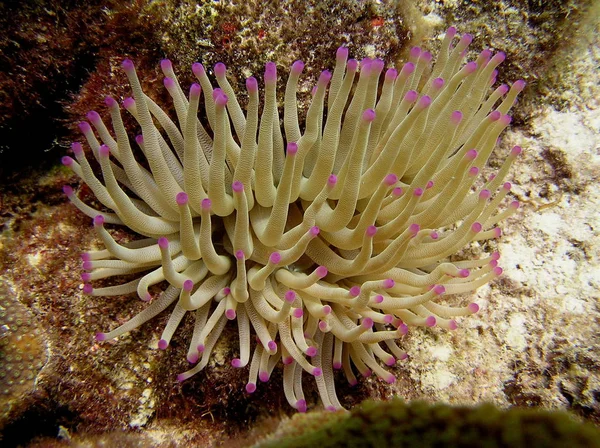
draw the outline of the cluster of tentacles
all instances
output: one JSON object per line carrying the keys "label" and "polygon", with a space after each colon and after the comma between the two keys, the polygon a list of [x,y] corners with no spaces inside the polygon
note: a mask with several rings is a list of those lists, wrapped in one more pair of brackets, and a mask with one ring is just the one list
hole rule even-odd
{"label": "cluster of tentacles", "polygon": [[[122,120],[122,109],[113,98],[105,98],[113,129],[108,128],[97,112],[90,112],[80,127],[102,172],[101,178],[94,173],[79,142],[71,145],[75,158],[63,157],[63,162],[82,178],[105,208],[99,211],[82,202],[69,186],[64,189],[70,200],[91,219],[106,249],[83,253],[84,292],[95,297],[135,293],[149,305],[129,321],[108,333],[97,333],[97,341],[115,338],[137,327],[171,306],[171,316],[158,344],[164,350],[187,312],[195,314],[195,326],[187,357],[193,368],[177,377],[182,381],[203,370],[227,321],[236,321],[239,334],[239,355],[230,362],[236,368],[250,367],[246,392],[254,392],[258,380],[265,382],[280,360],[283,364],[284,391],[290,405],[303,412],[307,406],[302,387],[302,373],[314,376],[323,405],[330,410],[342,407],[335,393],[334,370],[342,368],[349,383],[356,383],[355,372],[393,382],[396,377],[386,368],[407,355],[396,343],[411,326],[438,326],[453,330],[457,325],[455,319],[478,311],[476,303],[448,306],[448,296],[472,291],[500,275],[497,252],[481,259],[451,262],[445,260],[470,243],[500,236],[497,223],[518,209],[517,201],[501,206],[511,186],[503,181],[521,148],[514,147],[494,177],[476,182],[501,133],[511,121],[507,114],[525,83],[519,81],[492,89],[504,53],[481,52],[475,61],[463,63],[472,36],[464,35],[454,43],[456,32],[452,27],[446,34],[437,62],[431,67],[431,54],[415,47],[399,72],[377,59],[348,60],[348,48],[338,48],[334,72],[323,71],[313,91],[303,128],[299,123],[296,92],[304,63],[296,61],[289,72],[281,118],[276,99],[277,70],[275,63],[267,63],[264,74],[264,97],[260,108],[258,80],[247,78],[247,107],[242,110],[221,62],[213,68],[218,87],[214,87],[201,63],[191,67],[199,82],[184,93],[168,59],[161,62],[165,86],[173,100],[176,122],[144,92],[131,60],[122,62],[134,93],[121,106],[138,121],[141,132],[133,148]],[[146,237],[122,246],[105,230],[105,225],[123,225]],[[137,273],[135,281],[93,289],[92,281]],[[149,288],[159,283],[167,287],[155,298]],[[205,119],[203,124],[197,116],[202,97]]]}

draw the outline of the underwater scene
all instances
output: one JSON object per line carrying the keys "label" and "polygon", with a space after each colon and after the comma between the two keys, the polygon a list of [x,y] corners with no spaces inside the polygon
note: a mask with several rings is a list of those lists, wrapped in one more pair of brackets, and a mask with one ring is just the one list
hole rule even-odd
{"label": "underwater scene", "polygon": [[497,0],[486,2],[459,0],[194,1],[35,0],[0,3],[0,447],[600,447],[600,0]]}

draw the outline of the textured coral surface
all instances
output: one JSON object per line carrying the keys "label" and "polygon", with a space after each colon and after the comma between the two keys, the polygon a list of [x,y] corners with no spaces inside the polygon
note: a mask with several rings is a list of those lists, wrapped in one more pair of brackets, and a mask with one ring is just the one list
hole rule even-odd
{"label": "textured coral surface", "polygon": [[42,330],[39,325],[39,321],[27,307],[19,301],[9,286],[5,282],[0,282],[0,379],[2,386],[0,390],[0,408],[3,412],[0,416],[0,429],[12,416],[19,415],[35,398],[34,393],[37,376],[47,360],[46,345]]}

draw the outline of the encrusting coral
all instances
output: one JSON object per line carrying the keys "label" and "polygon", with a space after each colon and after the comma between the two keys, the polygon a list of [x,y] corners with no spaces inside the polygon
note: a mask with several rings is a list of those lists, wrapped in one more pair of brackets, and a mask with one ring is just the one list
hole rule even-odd
{"label": "encrusting coral", "polygon": [[[79,142],[72,145],[76,161],[67,155],[62,160],[87,184],[108,212],[97,210],[82,202],[68,185],[64,190],[71,201],[92,220],[105,249],[83,253],[84,292],[95,297],[135,293],[150,304],[130,321],[107,333],[97,333],[96,340],[113,339],[135,328],[175,304],[158,346],[164,350],[187,311],[195,314],[195,326],[187,357],[194,367],[178,376],[180,382],[203,370],[227,321],[236,320],[239,334],[239,356],[230,362],[239,369],[250,364],[247,392],[254,392],[258,380],[265,382],[281,359],[285,394],[290,405],[303,412],[307,406],[302,387],[303,371],[313,376],[326,409],[342,408],[334,389],[333,370],[342,368],[349,383],[356,383],[355,370],[365,377],[374,373],[391,384],[396,377],[382,366],[392,366],[407,355],[395,342],[412,326],[437,326],[452,330],[458,326],[454,318],[477,312],[478,305],[448,306],[439,299],[473,290],[501,275],[497,252],[481,259],[450,262],[446,259],[469,243],[501,236],[497,224],[519,208],[515,200],[499,211],[511,185],[503,181],[521,148],[514,147],[495,176],[477,183],[478,177],[510,119],[507,114],[525,83],[521,81],[491,89],[504,54],[483,50],[474,62],[462,63],[472,36],[465,34],[455,44],[456,29],[448,29],[437,62],[431,67],[432,54],[414,47],[400,72],[390,67],[382,77],[383,60],[348,60],[348,48],[338,48],[334,72],[323,71],[314,89],[303,131],[299,123],[296,95],[303,62],[293,63],[286,84],[281,130],[276,98],[277,69],[274,63],[265,64],[263,111],[260,115],[258,82],[253,76],[246,80],[248,107],[243,111],[220,63],[213,68],[219,88],[213,87],[202,64],[191,67],[198,80],[185,95],[168,60],[161,61],[165,86],[173,100],[177,124],[144,92],[130,59],[122,63],[134,93],[122,105],[138,122],[142,132],[135,140],[146,160],[137,162],[116,100],[105,98],[112,124],[112,134],[97,112],[90,112],[80,127],[102,171],[102,181],[94,173]],[[123,246],[117,243],[103,225],[123,225],[146,237]],[[90,282],[108,277],[139,273],[138,279],[115,286],[93,288]],[[169,286],[157,297],[151,297],[149,287],[164,282]],[[201,97],[208,124],[197,118]],[[253,345],[251,327],[258,338]]]}

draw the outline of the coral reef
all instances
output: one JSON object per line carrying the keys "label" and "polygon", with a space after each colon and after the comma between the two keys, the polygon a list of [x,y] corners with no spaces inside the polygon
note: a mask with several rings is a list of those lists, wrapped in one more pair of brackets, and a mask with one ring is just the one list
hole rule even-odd
{"label": "coral reef", "polygon": [[[525,205],[517,217],[509,219],[499,248],[503,254],[504,276],[465,299],[481,305],[481,313],[463,321],[459,333],[433,329],[409,332],[401,341],[411,357],[393,371],[398,380],[391,386],[368,377],[352,388],[338,381],[338,398],[350,408],[368,397],[387,399],[396,394],[406,398],[468,405],[489,400],[502,407],[514,405],[567,409],[591,421],[600,422],[600,343],[594,322],[598,321],[598,203],[598,75],[598,14],[585,10],[589,1],[558,2],[425,0],[401,3],[412,5],[412,15],[401,15],[409,37],[432,51],[439,48],[441,31],[451,24],[476,35],[475,50],[490,47],[510,53],[511,69],[500,74],[508,79],[524,77],[529,83],[514,111],[518,118],[500,143],[500,153],[516,144],[528,148],[514,172],[512,193]],[[155,350],[169,315],[159,316],[114,344],[94,344],[90,331],[113,328],[115,321],[125,322],[145,306],[118,297],[98,305],[76,291],[80,283],[78,253],[99,243],[91,226],[65,199],[60,187],[76,181],[66,169],[15,176],[0,185],[0,271],[22,304],[35,313],[48,340],[50,361],[39,376],[35,398],[14,405],[32,410],[4,428],[4,442],[26,445],[33,436],[46,436],[40,447],[55,443],[61,426],[75,438],[78,433],[112,433],[141,425],[145,446],[184,446],[192,441],[209,446],[228,439],[241,440],[238,446],[246,446],[256,433],[268,432],[289,413],[277,369],[268,388],[260,388],[251,396],[241,393],[248,375],[228,364],[238,344],[237,333],[226,328],[201,381],[175,382],[172,375],[187,368],[185,357],[194,322],[184,322],[166,352]],[[175,14],[159,25],[143,10],[145,2],[133,2],[123,15],[108,6],[85,22],[89,28],[99,19],[101,32],[84,34],[101,46],[86,48],[99,57],[78,59],[81,68],[60,101],[84,84],[64,122],[71,123],[91,108],[99,108],[106,93],[122,99],[128,89],[118,65],[125,55],[133,56],[148,79],[141,80],[151,96],[163,91],[155,61],[169,54],[154,39],[169,26],[172,46],[197,51],[197,43],[184,39],[188,33]],[[45,107],[43,117],[17,135],[18,152],[34,165],[48,146],[29,143],[55,115],[57,107]],[[357,36],[312,35],[308,47],[319,46],[330,60],[309,65],[318,71],[333,64],[333,51],[342,39],[353,43]],[[29,22],[14,14],[2,14],[25,32],[45,21],[37,15]],[[380,29],[378,16],[389,17],[390,9],[376,12],[372,30],[354,28],[363,38],[375,39]],[[14,165],[8,161],[7,132],[2,128],[2,168],[5,173]],[[44,82],[36,90],[0,89],[26,96],[51,91]],[[53,121],[44,138],[50,142],[65,132]],[[264,64],[263,54],[253,52],[258,61],[231,61],[237,66]],[[39,49],[51,54],[47,45],[22,45],[23,55]],[[40,35],[57,47],[69,39],[52,39],[40,29],[29,36]],[[20,68],[33,76],[45,64],[27,63]],[[131,240],[132,235],[110,229],[113,237],[123,244]],[[51,15],[56,2],[48,2],[38,9],[42,17]],[[3,21],[2,43],[16,37]],[[353,54],[373,49],[368,41],[351,49]],[[81,198],[93,204],[93,195],[85,187],[80,189]],[[58,161],[66,146],[58,146],[48,155]],[[307,383],[306,394],[313,402],[318,397]],[[119,19],[119,27],[106,26],[112,17]],[[288,56],[308,61],[311,54]],[[151,2],[159,11],[166,2]],[[468,251],[459,255],[466,258],[478,255]],[[129,35],[141,37],[131,46]],[[377,2],[377,8],[387,8],[386,2]],[[63,53],[68,61],[75,53]],[[493,168],[501,161],[491,158]]]}

